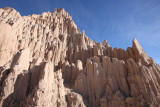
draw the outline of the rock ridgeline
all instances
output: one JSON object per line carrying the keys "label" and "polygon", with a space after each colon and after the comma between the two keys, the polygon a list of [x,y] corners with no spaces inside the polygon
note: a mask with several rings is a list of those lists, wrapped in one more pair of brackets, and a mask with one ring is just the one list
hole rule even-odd
{"label": "rock ridgeline", "polygon": [[94,42],[85,35],[84,31],[81,33],[72,19],[72,17],[63,9],[56,9],[52,12],[45,12],[40,15],[24,16],[22,17],[16,10],[6,7],[0,9],[0,106],[5,107],[64,107],[132,107],[158,107],[160,104],[160,67],[155,63],[153,59],[146,54],[136,39],[134,39],[132,47],[128,47],[126,51],[119,48],[112,48],[105,39],[103,44]]}

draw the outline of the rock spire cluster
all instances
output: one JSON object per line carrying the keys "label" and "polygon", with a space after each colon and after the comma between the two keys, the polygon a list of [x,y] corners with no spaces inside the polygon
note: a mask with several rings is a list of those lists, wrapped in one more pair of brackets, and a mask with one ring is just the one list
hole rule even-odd
{"label": "rock spire cluster", "polygon": [[106,40],[101,44],[93,41],[85,35],[84,31],[81,33],[72,19],[72,18],[63,8],[54,10],[53,12],[45,12],[40,15],[25,16],[21,16],[17,11],[12,8],[5,7],[0,9],[0,106],[5,107],[83,107],[149,107],[147,106],[156,107],[160,105],[160,66],[155,63],[153,59],[146,54],[136,39],[133,40],[132,47],[129,47],[125,50],[118,48],[113,48],[108,44]]}

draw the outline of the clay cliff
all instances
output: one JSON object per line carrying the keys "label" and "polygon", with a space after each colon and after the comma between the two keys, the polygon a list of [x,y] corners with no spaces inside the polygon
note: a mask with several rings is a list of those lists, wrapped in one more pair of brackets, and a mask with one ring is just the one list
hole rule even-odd
{"label": "clay cliff", "polygon": [[86,36],[84,31],[82,32],[78,29],[71,16],[63,9],[56,9],[52,12],[45,12],[40,15],[22,16],[17,11],[12,8],[5,7],[0,9],[0,106],[5,107],[83,107],[154,107],[158,107],[160,104],[160,66],[155,63],[153,59],[146,54],[136,39],[133,40],[132,47],[128,47],[126,50],[119,48],[113,48],[108,44],[106,40],[101,44],[91,40],[91,39]]}

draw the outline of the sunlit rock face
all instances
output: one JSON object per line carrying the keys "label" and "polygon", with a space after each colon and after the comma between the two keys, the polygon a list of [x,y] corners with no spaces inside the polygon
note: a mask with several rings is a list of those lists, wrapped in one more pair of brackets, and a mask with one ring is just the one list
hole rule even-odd
{"label": "sunlit rock face", "polygon": [[6,7],[0,9],[0,106],[5,107],[64,107],[138,107],[158,107],[160,104],[160,67],[155,63],[153,59],[146,54],[136,39],[133,40],[133,45],[125,50],[118,48],[112,48],[105,39],[103,44],[94,42],[85,35],[84,31],[81,33],[72,19],[72,17],[63,9],[56,9],[52,12],[45,12],[40,15],[22,16],[15,10],[11,8]]}

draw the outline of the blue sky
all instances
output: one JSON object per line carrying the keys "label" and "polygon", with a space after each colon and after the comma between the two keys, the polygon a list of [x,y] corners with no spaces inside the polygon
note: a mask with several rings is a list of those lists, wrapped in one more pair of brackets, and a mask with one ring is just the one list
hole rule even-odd
{"label": "blue sky", "polygon": [[132,45],[132,41],[134,37],[138,40],[144,50],[145,51],[146,51],[149,56],[153,57],[156,63],[160,64],[160,0],[0,0],[0,8],[3,7],[11,7],[16,9],[23,17],[24,15],[41,14],[42,12],[46,12],[48,11],[52,12],[55,8],[64,8],[70,14],[80,30],[85,30],[86,35],[92,39],[98,42],[103,42],[103,40],[107,40],[109,44],[113,47],[116,47],[126,49],[127,47]]}

